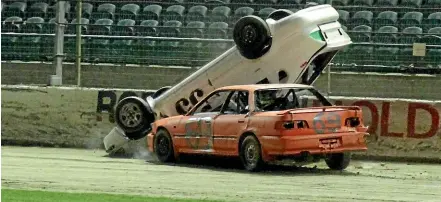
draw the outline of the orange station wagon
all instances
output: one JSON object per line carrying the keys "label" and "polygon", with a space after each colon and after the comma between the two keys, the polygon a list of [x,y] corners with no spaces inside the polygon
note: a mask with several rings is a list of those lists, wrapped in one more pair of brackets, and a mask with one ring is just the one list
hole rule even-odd
{"label": "orange station wagon", "polygon": [[[255,84],[251,85],[238,85],[219,88],[209,94],[192,108],[187,114],[160,119],[152,124],[152,130],[147,137],[147,144],[150,151],[155,153],[158,159],[163,162],[173,162],[182,154],[201,154],[239,157],[245,169],[249,171],[256,171],[260,169],[266,164],[287,159],[293,160],[297,163],[304,165],[324,159],[330,169],[343,170],[348,166],[351,158],[351,152],[367,150],[365,139],[367,128],[363,124],[361,107],[355,106],[334,106],[318,91],[312,86],[297,84]],[[312,101],[319,106],[310,107]]]}

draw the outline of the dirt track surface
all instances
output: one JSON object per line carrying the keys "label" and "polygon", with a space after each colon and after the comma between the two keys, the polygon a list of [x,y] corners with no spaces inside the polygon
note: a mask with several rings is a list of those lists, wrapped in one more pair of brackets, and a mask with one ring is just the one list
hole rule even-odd
{"label": "dirt track surface", "polygon": [[272,171],[265,171],[261,173],[248,173],[235,168],[216,168],[207,165],[203,166],[190,165],[185,163],[174,165],[160,165],[146,155],[143,159],[108,158],[103,150],[89,150],[23,147],[8,147],[2,146],[2,186],[10,188],[55,190],[59,191],[124,193],[155,196],[182,197],[218,199],[237,201],[439,201],[441,197],[441,165],[405,164],[382,162],[371,162],[353,161],[345,172],[329,171],[323,163],[317,164],[318,168],[313,168],[314,165],[299,169],[276,168]]}

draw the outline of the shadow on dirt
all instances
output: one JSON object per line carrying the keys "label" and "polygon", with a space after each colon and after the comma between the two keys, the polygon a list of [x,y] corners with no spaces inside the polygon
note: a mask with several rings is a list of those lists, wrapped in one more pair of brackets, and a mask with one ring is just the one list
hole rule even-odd
{"label": "shadow on dirt", "polygon": [[214,156],[198,155],[181,154],[179,160],[174,163],[163,163],[157,160],[157,159],[153,154],[142,152],[143,156],[139,151],[133,154],[129,154],[122,152],[104,156],[110,158],[135,159],[144,160],[148,164],[171,166],[200,169],[206,169],[221,172],[230,172],[248,174],[269,175],[273,176],[296,175],[329,175],[352,176],[356,176],[360,174],[357,172],[351,172],[344,170],[342,171],[319,168],[313,163],[306,166],[282,165],[266,165],[261,171],[255,172],[249,172],[244,169],[239,158]]}
{"label": "shadow on dirt", "polygon": [[247,174],[268,175],[274,176],[295,175],[332,175],[355,176],[359,174],[357,173],[346,171],[339,171],[327,169],[317,168],[314,163],[307,166],[276,165],[268,165],[260,171],[256,172],[249,172],[243,169],[241,162],[238,158],[224,157],[217,157],[197,155],[181,155],[179,160],[175,163],[162,163],[156,160],[151,161],[147,160],[146,162],[150,164],[184,167],[188,168],[205,169],[211,170],[219,172],[230,172]]}

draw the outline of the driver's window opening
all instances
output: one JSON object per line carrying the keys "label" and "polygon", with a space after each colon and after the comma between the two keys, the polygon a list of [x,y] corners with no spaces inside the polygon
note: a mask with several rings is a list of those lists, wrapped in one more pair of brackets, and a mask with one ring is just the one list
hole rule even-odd
{"label": "driver's window opening", "polygon": [[235,91],[227,101],[225,102],[223,111],[221,112],[224,114],[245,114],[249,112],[248,99],[248,92],[244,91]]}
{"label": "driver's window opening", "polygon": [[248,102],[248,92],[244,91],[222,91],[213,94],[206,99],[203,103],[196,108],[193,114],[203,113],[207,113],[207,112],[211,113],[234,114],[244,114],[248,113],[249,109]]}
{"label": "driver's window opening", "polygon": [[311,106],[315,99],[319,106],[328,106],[331,104],[326,99],[313,89],[297,88],[283,88],[281,89],[271,89],[257,90],[255,93],[255,103],[256,111],[273,111],[293,109],[300,108]]}

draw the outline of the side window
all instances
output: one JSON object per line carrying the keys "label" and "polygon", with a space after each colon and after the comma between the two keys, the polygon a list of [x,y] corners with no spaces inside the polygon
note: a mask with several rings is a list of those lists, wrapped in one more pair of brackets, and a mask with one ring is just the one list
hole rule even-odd
{"label": "side window", "polygon": [[227,100],[225,107],[224,105],[223,113],[226,114],[245,114],[249,111],[248,100],[248,92],[246,91],[235,91],[231,96],[229,100]]}
{"label": "side window", "polygon": [[237,94],[239,94],[239,99],[238,99],[240,104],[238,113],[241,114],[245,114],[249,112],[249,105],[248,101],[249,97],[249,93],[246,91],[241,91]]}
{"label": "side window", "polygon": [[211,95],[200,105],[195,110],[193,114],[196,114],[206,112],[220,112],[223,105],[231,93],[231,91],[221,91]]}
{"label": "side window", "polygon": [[293,93],[293,91],[289,89],[266,89],[264,90],[257,90],[255,95],[256,109],[258,111],[273,111],[284,110],[293,108],[297,107],[297,99]]}

